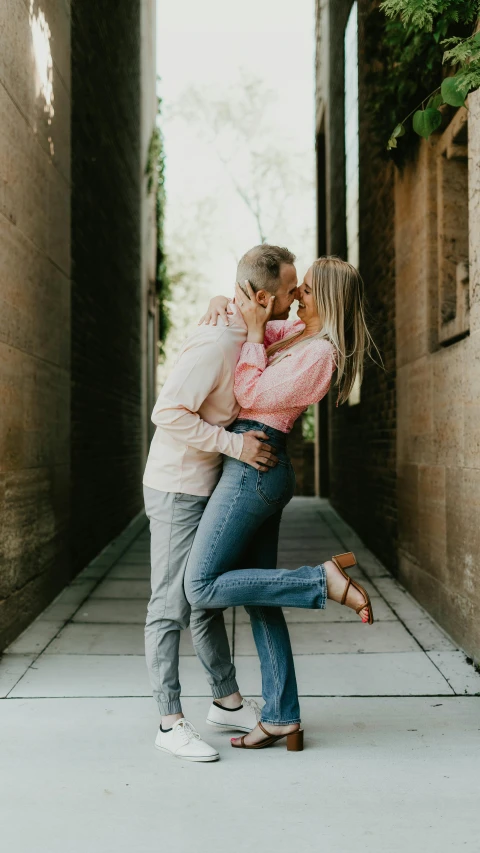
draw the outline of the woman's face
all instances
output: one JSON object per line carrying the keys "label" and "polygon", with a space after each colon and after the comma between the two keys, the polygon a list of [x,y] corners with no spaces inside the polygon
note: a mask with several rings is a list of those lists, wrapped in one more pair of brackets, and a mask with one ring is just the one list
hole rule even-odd
{"label": "woman's face", "polygon": [[305,275],[302,283],[297,290],[297,297],[299,302],[299,306],[297,311],[297,315],[306,325],[308,322],[318,318],[318,312],[314,301],[312,289],[312,268],[309,268]]}

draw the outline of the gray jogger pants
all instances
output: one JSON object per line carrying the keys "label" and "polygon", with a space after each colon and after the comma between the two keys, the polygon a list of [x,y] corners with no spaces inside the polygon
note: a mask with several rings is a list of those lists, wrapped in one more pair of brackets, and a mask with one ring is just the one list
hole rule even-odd
{"label": "gray jogger pants", "polygon": [[146,661],[153,693],[162,715],[174,714],[182,711],[180,698],[179,665],[180,631],[190,626],[195,651],[204,668],[215,699],[238,691],[222,610],[191,609],[184,592],[184,571],[196,531],[208,501],[207,497],[160,491],[144,486],[145,510],[150,522],[151,542],[151,596],[148,606],[145,633]]}

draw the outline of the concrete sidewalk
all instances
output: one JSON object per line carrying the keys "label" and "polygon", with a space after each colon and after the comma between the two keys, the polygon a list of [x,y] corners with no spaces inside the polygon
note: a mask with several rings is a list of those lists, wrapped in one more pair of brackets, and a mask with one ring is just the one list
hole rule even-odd
{"label": "concrete sidewalk", "polygon": [[[143,624],[149,591],[148,531],[141,516],[102,553],[8,650],[0,662],[0,807],[3,849],[23,853],[114,853],[158,849],[199,853],[221,847],[234,853],[256,847],[265,851],[326,851],[330,853],[402,851],[478,851],[478,799],[480,791],[480,677],[461,652],[398,585],[324,500],[295,498],[284,514],[279,566],[315,564],[345,550],[355,550],[360,567],[355,574],[370,590],[377,622],[372,626],[363,625],[351,611],[331,603],[325,612],[287,611],[295,655],[306,740],[304,753],[288,753],[282,744],[260,752],[232,751],[227,733],[218,733],[204,724],[209,704],[208,688],[187,632],[182,638],[182,681],[186,714],[221,754],[221,761],[210,765],[191,764],[168,757],[152,748],[159,717],[150,693],[143,655]],[[245,611],[226,613],[241,688],[245,695],[260,696],[259,667]]]}

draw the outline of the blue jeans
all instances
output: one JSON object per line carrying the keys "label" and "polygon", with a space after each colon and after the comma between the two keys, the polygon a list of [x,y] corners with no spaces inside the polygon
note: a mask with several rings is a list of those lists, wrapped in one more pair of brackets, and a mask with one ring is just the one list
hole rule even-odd
{"label": "blue jeans", "polygon": [[254,429],[264,430],[280,461],[274,468],[263,474],[247,464],[230,457],[225,458],[222,476],[204,511],[187,564],[185,576],[185,595],[191,604],[205,609],[244,605],[249,613],[262,670],[262,690],[266,704],[262,713],[262,721],[279,724],[299,721],[299,713],[296,683],[288,630],[281,610],[282,606],[322,609],[326,606],[327,592],[324,566],[304,567],[294,570],[276,569],[278,534],[282,510],[293,496],[295,480],[293,470],[286,451],[286,435],[264,424],[246,420],[237,420],[229,429],[238,433]]}

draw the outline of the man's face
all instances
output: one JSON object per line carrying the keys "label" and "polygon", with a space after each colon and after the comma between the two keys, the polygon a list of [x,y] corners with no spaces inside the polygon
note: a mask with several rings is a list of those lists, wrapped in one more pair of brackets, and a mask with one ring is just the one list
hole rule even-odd
{"label": "man's face", "polygon": [[[298,284],[297,273],[294,265],[283,263],[280,268],[280,283],[275,294],[275,299],[272,316],[272,320],[284,320],[288,319],[291,305],[296,297]],[[265,294],[267,302],[271,294],[261,291],[257,295]]]}

